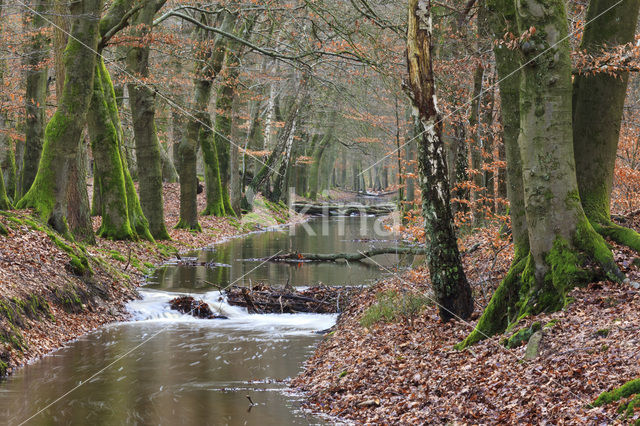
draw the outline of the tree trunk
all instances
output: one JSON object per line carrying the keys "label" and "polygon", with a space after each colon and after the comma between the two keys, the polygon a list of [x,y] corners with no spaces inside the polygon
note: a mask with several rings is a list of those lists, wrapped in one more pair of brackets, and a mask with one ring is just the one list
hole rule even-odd
{"label": "tree trunk", "polygon": [[[543,28],[532,35],[524,52],[519,98],[520,133],[518,139],[519,157],[522,161],[522,188],[523,200],[519,200],[520,190],[512,179],[518,175],[510,163],[508,171],[513,233],[516,251],[512,268],[496,291],[473,332],[459,347],[463,347],[502,330],[524,315],[560,309],[565,303],[565,295],[576,285],[585,283],[594,278],[594,269],[587,260],[593,260],[603,268],[609,278],[618,281],[624,278],[613,261],[613,255],[600,235],[595,232],[584,214],[579,196],[574,159],[572,127],[572,91],[570,50],[564,1],[527,0],[517,4],[517,15],[512,2],[503,0],[491,0],[488,5],[507,21],[506,25],[515,27],[513,20],[517,16],[518,33],[522,33],[532,27]],[[513,162],[512,139],[505,137],[508,163]],[[509,68],[500,63],[509,55],[497,55],[499,74]],[[504,34],[505,22],[497,21],[493,34]],[[503,118],[507,124],[510,111],[504,109],[510,102],[503,100]],[[505,131],[515,132],[514,125],[505,126]],[[528,239],[521,234],[526,226]]]}
{"label": "tree trunk", "polygon": [[37,174],[31,188],[18,203],[18,208],[33,207],[41,218],[62,234],[69,234],[67,215],[67,190],[69,183],[69,171],[77,160],[81,136],[92,93],[96,56],[87,50],[86,46],[96,51],[99,37],[98,25],[101,6],[101,0],[86,0],[70,4],[70,9],[73,20],[71,27],[71,35],[65,51],[65,86],[56,111],[46,127],[42,156]]}
{"label": "tree trunk", "polygon": [[[503,45],[495,44],[493,49],[496,61],[501,101],[501,113],[503,132],[503,140],[507,165],[507,190],[510,207],[511,226],[515,252],[511,267],[486,308],[476,327],[463,343],[461,347],[465,347],[494,334],[504,331],[510,322],[514,321],[515,307],[519,297],[520,277],[529,254],[529,239],[526,221],[522,168],[518,140],[520,129],[520,88],[521,76],[519,69],[521,62],[521,54],[519,50],[513,50]],[[491,0],[486,3],[491,17],[490,26],[494,39],[501,39],[505,33],[517,33],[513,0]]]}
{"label": "tree trunk", "polygon": [[[41,154],[44,134],[47,90],[48,69],[44,62],[48,55],[49,43],[48,38],[41,32],[48,24],[41,15],[34,13],[28,16],[27,28],[34,33],[29,42],[25,63],[26,84],[25,107],[25,146],[18,190],[19,197],[25,194],[31,186],[37,172]],[[35,0],[33,8],[37,13],[46,13],[50,7],[50,0]]]}
{"label": "tree trunk", "polygon": [[[146,218],[141,214],[137,194],[131,194],[131,189],[133,185],[122,151],[122,132],[112,83],[104,62],[100,59],[96,67],[94,82],[94,93],[88,115],[88,125],[94,157],[94,186],[99,189],[93,193],[99,195],[99,205],[102,222],[98,235],[104,238],[121,240],[126,239],[135,239],[139,233],[142,238],[152,239],[147,227]],[[94,199],[95,204],[98,199]]]}
{"label": "tree trunk", "polygon": [[321,137],[318,135],[314,135],[314,137],[319,139],[314,145],[314,149],[312,155],[312,162],[309,173],[309,197],[312,201],[317,199],[317,194],[319,189],[320,167],[323,155],[325,150],[333,138],[333,125],[331,125],[326,134]]}
{"label": "tree trunk", "polygon": [[[234,143],[230,148],[230,172],[229,189],[230,201],[232,209],[239,217],[241,214],[242,193],[243,187],[242,179],[243,173],[243,162],[240,156],[240,147]],[[236,94],[233,101],[233,115],[231,139],[237,141],[241,140],[242,134],[240,128],[243,127],[243,121],[239,116],[238,110],[242,107]],[[244,136],[245,141],[244,148],[248,147],[253,124],[251,123],[245,123],[250,126]]]}
{"label": "tree trunk", "polygon": [[178,178],[179,178],[176,167],[172,160],[167,147],[163,147],[162,144],[159,144],[159,150],[161,162],[162,172],[162,178],[163,182],[174,183],[178,182]]}
{"label": "tree trunk", "polygon": [[239,69],[237,63],[233,60],[235,52],[228,51],[225,57],[225,78],[217,92],[216,101],[216,107],[214,140],[217,156],[220,175],[222,201],[224,208],[224,213],[229,216],[236,216],[236,215],[231,205],[229,193],[230,170],[230,148],[232,143],[231,139],[233,106],[233,100],[236,87]]}
{"label": "tree trunk", "polygon": [[[196,116],[204,125],[193,119],[189,120],[184,141],[194,137],[196,141],[194,148],[201,147],[205,166],[206,207],[202,214],[207,215],[222,216],[226,214],[223,196],[223,190],[220,166],[216,143],[210,115],[208,111],[208,106],[211,96],[212,82],[220,72],[224,63],[226,39],[220,35],[215,38],[212,47],[202,54],[207,58],[205,66],[195,80],[195,104]],[[225,13],[217,19],[221,29],[228,32],[232,30],[237,17],[229,13]],[[186,186],[192,183],[183,183],[181,174],[181,193],[183,188],[188,192],[190,191]],[[190,180],[192,172],[187,170],[182,171]],[[196,206],[195,199],[188,202],[192,206]],[[207,39],[210,35],[202,33],[201,37]],[[191,154],[181,148],[189,159]],[[182,167],[187,167],[189,163],[182,163]]]}
{"label": "tree trunk", "polygon": [[[160,150],[155,123],[155,93],[146,85],[129,83],[128,88],[135,140],[138,169],[140,202],[145,216],[148,221],[151,234],[155,239],[165,240],[170,238],[165,226],[164,213],[162,167]],[[127,56],[127,71],[143,80],[149,77],[149,56],[150,48],[148,44],[143,46],[131,48]],[[165,1],[148,1],[138,13],[134,22],[136,26],[132,35],[142,38],[148,36],[151,30],[156,11]]]}
{"label": "tree trunk", "polygon": [[305,73],[301,80],[298,89],[286,118],[284,126],[279,133],[276,145],[259,171],[250,184],[243,201],[243,208],[250,209],[253,199],[257,193],[259,188],[264,185],[276,170],[275,169],[281,159],[280,157],[284,150],[291,134],[299,113],[302,107],[306,102],[308,98],[307,87],[307,78]]}
{"label": "tree trunk", "polygon": [[[598,74],[580,75],[576,76],[573,86],[573,132],[578,184],[582,206],[591,223],[599,233],[640,252],[640,234],[633,230],[616,225],[611,220],[610,214],[611,194],[620,129],[629,75],[628,71],[611,75],[603,72]],[[633,41],[638,18],[640,2],[632,0],[626,0],[617,5],[613,0],[590,0],[586,19],[587,23],[580,48],[588,53],[595,55],[605,47],[610,48]]]}
{"label": "tree trunk", "polygon": [[69,228],[75,239],[86,244],[95,244],[95,236],[92,223],[89,204],[89,198],[87,190],[87,174],[88,152],[88,145],[82,137],[76,160],[69,171],[69,184],[67,190],[67,219]]}
{"label": "tree trunk", "polygon": [[[9,197],[15,197],[15,165],[14,154],[11,140],[6,131],[0,131],[0,209],[4,210],[12,208]],[[0,85],[4,85],[4,79],[7,68],[5,59],[0,59]],[[3,108],[0,112],[0,129],[6,129],[8,121],[7,113]],[[5,9],[3,4],[3,0],[0,0],[0,21],[4,22],[4,13]],[[13,188],[5,186],[5,181],[9,182],[12,175],[14,184]],[[2,36],[2,28],[0,25],[0,36]]]}
{"label": "tree trunk", "polygon": [[472,294],[463,269],[454,228],[450,204],[450,197],[443,143],[441,138],[442,132],[442,122],[436,106],[436,96],[432,62],[432,24],[430,0],[410,0],[407,37],[407,60],[412,101],[423,128],[419,149],[420,184],[423,195],[423,213],[427,238],[427,260],[435,296],[439,306],[439,316],[445,321],[454,318],[468,319],[473,310]]}

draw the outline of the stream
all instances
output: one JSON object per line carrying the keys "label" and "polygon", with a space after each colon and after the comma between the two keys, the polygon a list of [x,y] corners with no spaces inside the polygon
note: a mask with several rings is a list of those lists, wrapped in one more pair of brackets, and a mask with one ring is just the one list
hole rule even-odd
{"label": "stream", "polygon": [[[306,263],[294,265],[253,260],[287,251],[314,252],[352,252],[376,246],[392,246],[396,242],[376,217],[355,216],[312,219],[305,224],[254,233],[187,254],[186,258],[211,263],[207,266],[182,266],[170,263],[159,267],[140,291],[142,298],[128,303],[133,320],[103,327],[68,344],[61,349],[19,370],[0,385],[0,424],[20,424],[29,418],[28,424],[142,424],[175,425],[228,424],[239,425],[323,424],[332,421],[308,413],[300,408],[301,396],[288,390],[286,381],[296,375],[322,338],[317,332],[329,328],[335,323],[337,315],[303,314],[248,314],[245,309],[228,305],[215,286],[246,285],[261,282],[276,285],[309,286],[321,282],[328,285],[366,285],[380,278],[390,267],[412,262],[413,256],[382,255],[375,258],[384,268],[369,260],[357,263]],[[170,311],[167,302],[178,295],[191,294],[206,301],[213,310],[228,316],[229,320],[204,320]]]}

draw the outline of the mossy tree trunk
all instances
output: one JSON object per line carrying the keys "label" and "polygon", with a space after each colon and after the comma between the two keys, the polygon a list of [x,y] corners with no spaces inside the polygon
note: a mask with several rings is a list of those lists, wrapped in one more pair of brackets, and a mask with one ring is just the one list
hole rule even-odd
{"label": "mossy tree trunk", "polygon": [[125,177],[121,155],[121,128],[112,119],[113,115],[117,115],[117,111],[109,111],[115,106],[113,98],[110,103],[107,99],[116,95],[106,92],[113,90],[109,75],[103,61],[99,58],[94,79],[94,91],[88,115],[88,125],[94,159],[94,186],[99,189],[94,193],[99,195],[99,202],[94,197],[94,204],[99,205],[102,222],[98,235],[104,238],[115,239],[135,239],[136,233],[130,222]]}
{"label": "mossy tree trunk", "polygon": [[13,208],[13,207],[7,195],[3,177],[1,173],[0,174],[0,210],[9,210]]}
{"label": "mossy tree trunk", "polygon": [[36,175],[41,154],[46,120],[45,114],[46,106],[48,71],[45,61],[48,55],[49,45],[48,37],[42,32],[48,25],[41,13],[47,13],[51,5],[49,0],[36,0],[31,7],[38,13],[29,13],[25,16],[26,26],[33,34],[29,42],[25,60],[25,82],[26,86],[25,101],[25,145],[20,178],[18,184],[18,197],[24,195],[31,185]]}
{"label": "mossy tree trunk", "polygon": [[81,140],[80,147],[74,163],[69,171],[69,184],[67,188],[67,219],[70,230],[75,239],[86,244],[95,244],[95,236],[92,223],[89,205],[89,197],[87,189],[88,144],[83,136]]}
{"label": "mossy tree trunk", "polygon": [[[612,223],[610,215],[611,194],[614,177],[614,171],[622,117],[629,76],[629,72],[619,72],[614,75],[603,73],[576,76],[573,85],[573,132],[578,184],[582,205],[586,214],[596,231],[620,243],[640,251],[640,234],[630,229]],[[605,48],[610,48],[633,41],[638,18],[640,2],[633,0],[625,0],[618,4],[613,0],[590,0],[586,18],[587,23],[580,48],[590,54],[596,55]]]}
{"label": "mossy tree trunk", "polygon": [[[98,232],[103,237],[113,239],[130,239],[141,238],[153,241],[148,222],[144,214],[131,177],[124,150],[124,134],[121,123],[115,89],[107,69],[102,59],[96,62],[96,75],[92,100],[88,120],[94,159],[94,206],[102,216],[102,225]],[[102,37],[107,35],[122,22],[123,18],[132,7],[131,0],[117,0],[111,4],[110,8],[100,22],[99,26]]]}
{"label": "mossy tree trunk", "polygon": [[[501,44],[496,44],[493,49],[495,57],[499,83],[501,112],[505,153],[507,164],[507,191],[510,204],[509,212],[515,253],[511,268],[496,291],[474,330],[462,345],[470,345],[489,336],[504,331],[515,315],[515,307],[518,301],[521,282],[520,278],[529,254],[529,241],[526,219],[522,170],[522,164],[518,143],[520,128],[520,88],[521,76],[519,69],[521,62],[521,54],[519,50],[513,50]],[[489,13],[490,30],[495,38],[501,38],[506,32],[517,33],[513,0],[490,0],[485,3]]]}
{"label": "mossy tree trunk", "polygon": [[220,180],[222,201],[225,215],[232,216],[236,215],[231,205],[229,192],[230,172],[231,174],[230,161],[230,154],[231,144],[236,142],[231,140],[233,105],[233,99],[236,88],[239,71],[238,64],[235,59],[235,52],[229,50],[225,56],[225,66],[224,79],[218,89],[216,99],[216,111],[214,129],[214,140],[217,156]]}
{"label": "mossy tree trunk", "polygon": [[[184,212],[186,221],[180,225],[184,227],[195,226],[192,208],[197,209],[195,189],[197,185],[197,178],[195,170],[195,157],[198,145],[201,149],[205,166],[206,207],[202,213],[204,215],[225,216],[225,210],[220,166],[212,122],[208,107],[210,101],[213,81],[221,71],[224,62],[225,52],[224,45],[226,41],[223,36],[217,35],[214,40],[211,47],[200,53],[205,65],[200,70],[194,81],[195,88],[194,101],[195,118],[190,118],[178,151],[180,155],[180,165],[179,169],[181,189],[181,218],[183,212],[182,205],[183,199],[185,204]],[[222,30],[227,32],[231,31],[236,19],[230,12],[219,15],[217,23]],[[209,40],[212,35],[200,29],[199,36],[202,40]],[[190,185],[194,185],[193,194]],[[197,223],[197,210],[195,216]],[[198,224],[195,229],[199,228]]]}
{"label": "mossy tree trunk", "polygon": [[[8,135],[4,132],[0,132],[0,210],[6,210],[12,208],[12,206],[8,197],[8,192],[5,184],[5,180],[4,176],[5,172],[5,159],[13,159],[13,152]],[[6,69],[6,62],[4,59],[0,59],[0,85],[4,85],[4,81]],[[0,128],[5,130],[8,119],[6,111],[2,110],[0,113]],[[3,6],[4,1],[0,0],[0,21],[4,19],[4,13],[5,9]],[[3,26],[0,25],[0,36],[2,36],[2,32]],[[14,176],[15,174],[15,162],[14,164]],[[9,194],[12,196],[15,194]]]}
{"label": "mossy tree trunk", "polygon": [[442,121],[436,106],[436,96],[432,60],[432,31],[431,0],[409,0],[409,9],[407,39],[407,59],[411,100],[420,121],[423,131],[419,145],[418,164],[420,172],[420,185],[422,192],[422,205],[427,239],[427,260],[435,296],[439,306],[439,315],[444,321],[454,318],[468,319],[473,310],[473,301],[470,287],[463,269],[457,242],[450,205],[450,193],[442,137]]}
{"label": "mossy tree trunk", "polygon": [[99,36],[98,25],[101,7],[101,0],[87,0],[82,2],[72,3],[70,7],[72,17],[71,34],[65,52],[65,82],[63,92],[60,97],[57,109],[46,128],[42,155],[33,185],[19,202],[17,207],[22,208],[32,207],[42,219],[62,234],[69,234],[67,216],[69,176],[69,170],[74,166],[80,146],[80,139],[93,90],[93,81],[96,58],[86,47],[96,50]]}
{"label": "mossy tree trunk", "polygon": [[[155,239],[165,240],[170,238],[165,226],[164,213],[161,149],[157,136],[155,120],[155,93],[148,85],[133,83],[128,83],[129,102],[131,110],[138,168],[139,194],[141,206],[145,216],[148,221],[151,234]],[[132,47],[127,54],[127,71],[138,78],[145,80],[149,75],[149,58],[150,46],[146,45]],[[151,31],[154,16],[157,11],[167,0],[146,1],[134,20],[135,28],[132,35],[142,38],[147,37]]]}
{"label": "mossy tree trunk", "polygon": [[[501,37],[507,29],[517,29],[520,34],[532,27],[537,29],[534,35],[523,45],[522,70],[520,74],[518,155],[514,152],[515,112],[511,107],[514,88],[510,86],[508,76],[517,70],[511,53],[496,47],[499,78],[501,82],[502,112],[505,129],[505,144],[508,167],[508,187],[515,247],[515,258],[511,269],[496,291],[473,332],[458,347],[462,348],[501,331],[524,315],[556,310],[564,305],[566,295],[574,286],[588,282],[596,271],[588,264],[589,259],[595,261],[611,279],[619,280],[623,277],[613,261],[613,256],[601,236],[597,234],[587,219],[580,203],[573,150],[571,61],[564,1],[525,0],[516,5],[510,0],[489,0],[488,5],[496,18],[492,25],[494,36]],[[516,161],[521,158],[521,170]]]}
{"label": "mossy tree trunk", "polygon": [[[5,182],[5,187],[7,195],[14,201],[16,201],[17,183],[16,151],[13,139],[7,134],[3,132],[0,135],[0,174],[2,174]],[[6,129],[9,124],[9,118],[5,111],[0,111],[0,128]]]}

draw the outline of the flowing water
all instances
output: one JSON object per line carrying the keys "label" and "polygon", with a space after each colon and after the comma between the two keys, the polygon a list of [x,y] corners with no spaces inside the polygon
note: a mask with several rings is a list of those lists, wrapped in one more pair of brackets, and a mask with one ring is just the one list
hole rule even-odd
{"label": "flowing water", "polygon": [[[189,258],[210,263],[206,266],[181,266],[169,264],[158,269],[140,291],[142,298],[128,304],[133,321],[106,326],[19,370],[0,385],[0,424],[20,424],[26,420],[31,424],[160,424],[173,425],[230,424],[278,425],[291,424],[322,424],[328,421],[300,410],[300,397],[287,389],[286,380],[296,375],[321,338],[317,332],[332,327],[338,315],[300,314],[249,315],[244,309],[227,305],[217,288],[228,284],[247,285],[258,282],[307,286],[320,282],[333,285],[363,285],[379,278],[386,268],[411,259],[400,259],[394,255],[377,256],[376,262],[289,265],[254,260],[283,252],[348,252],[366,249],[374,245],[391,246],[393,239],[374,217],[345,217],[313,220],[306,224],[259,233],[221,243],[212,248],[189,254]],[[229,320],[201,320],[169,310],[167,302],[178,294],[194,294],[208,303],[213,310],[228,316]]]}

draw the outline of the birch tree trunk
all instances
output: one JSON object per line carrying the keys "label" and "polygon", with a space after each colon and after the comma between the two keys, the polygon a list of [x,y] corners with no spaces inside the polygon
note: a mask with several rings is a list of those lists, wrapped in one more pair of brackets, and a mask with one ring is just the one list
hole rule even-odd
{"label": "birch tree trunk", "polygon": [[422,192],[422,204],[427,242],[427,260],[435,296],[438,303],[440,318],[445,321],[454,318],[469,318],[473,310],[473,298],[462,265],[456,237],[450,205],[450,193],[442,138],[442,121],[436,105],[435,87],[432,60],[432,31],[431,0],[410,0],[407,36],[407,59],[411,100],[422,126],[422,135],[419,145],[418,164],[420,172],[420,185]]}

